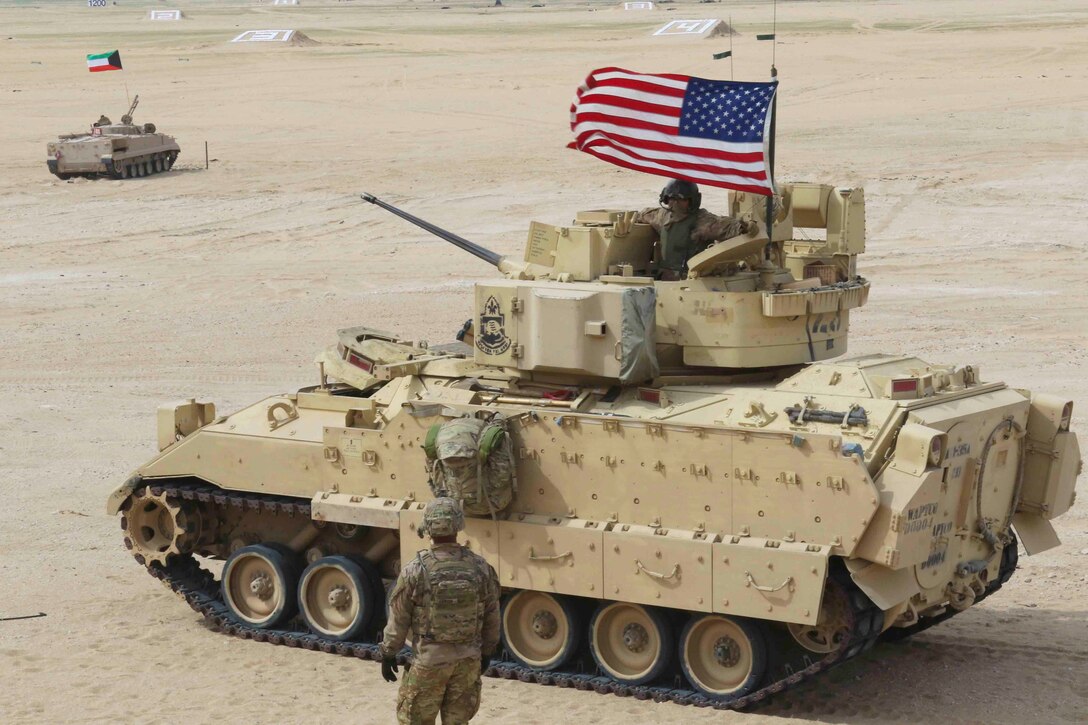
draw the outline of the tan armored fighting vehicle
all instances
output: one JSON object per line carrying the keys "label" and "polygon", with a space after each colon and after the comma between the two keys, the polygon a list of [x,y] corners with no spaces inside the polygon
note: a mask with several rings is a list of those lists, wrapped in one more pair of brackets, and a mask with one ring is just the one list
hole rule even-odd
{"label": "tan armored fighting vehicle", "polygon": [[[476,285],[474,312],[458,344],[432,346],[364,328],[341,330],[338,343],[318,357],[319,383],[222,417],[212,403],[191,399],[158,409],[158,454],[109,497],[109,512],[121,513],[125,544],[136,557],[218,627],[239,636],[376,660],[386,585],[424,543],[415,533],[435,481],[458,486],[469,516],[464,541],[494,564],[504,589],[502,654],[489,673],[522,680],[724,708],[749,706],[853,656],[876,641],[907,636],[968,608],[999,589],[1016,569],[1018,542],[1031,554],[1059,545],[1050,521],[1070,508],[1081,461],[1069,401],[985,380],[977,365],[933,364],[908,355],[845,358],[850,312],[866,303],[869,285],[855,269],[865,241],[863,190],[799,183],[785,186],[769,240],[760,199],[732,193],[731,213],[756,221],[750,234],[721,242],[692,258],[687,280],[654,281],[654,232],[625,211],[582,211],[570,226],[531,225],[523,259],[503,258],[374,198],[363,197],[497,266],[505,276]],[[218,582],[199,562],[226,560]]]}
{"label": "tan armored fighting vehicle", "polygon": [[50,172],[62,179],[80,176],[94,177],[104,175],[114,179],[141,177],[170,170],[181,150],[174,137],[157,132],[154,124],[146,123],[141,126],[133,123],[133,115],[140,99],[137,94],[127,113],[121,117],[121,124],[114,124],[104,115],[91,126],[89,133],[66,134],[47,144],[47,164]]}

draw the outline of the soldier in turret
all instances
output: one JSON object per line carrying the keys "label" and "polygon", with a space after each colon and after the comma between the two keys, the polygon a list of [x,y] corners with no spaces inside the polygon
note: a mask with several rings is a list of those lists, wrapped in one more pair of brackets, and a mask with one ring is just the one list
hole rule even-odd
{"label": "soldier in turret", "polygon": [[687,274],[687,261],[714,242],[730,238],[748,232],[748,222],[726,216],[719,216],[701,208],[701,194],[697,185],[690,181],[674,179],[663,188],[659,198],[659,206],[645,209],[638,214],[637,221],[651,225],[658,232],[660,253],[659,278],[665,280],[682,280]]}
{"label": "soldier in turret", "polygon": [[499,584],[495,570],[481,557],[456,542],[457,533],[464,529],[464,517],[459,503],[452,498],[440,497],[427,504],[419,534],[432,537],[432,548],[421,552],[405,566],[392,591],[387,624],[380,647],[383,677],[389,682],[397,681],[396,655],[403,646],[408,630],[413,632],[414,661],[402,679],[397,700],[397,722],[405,725],[432,725],[441,712],[443,725],[456,725],[469,722],[479,708],[482,672],[486,670],[499,642]]}

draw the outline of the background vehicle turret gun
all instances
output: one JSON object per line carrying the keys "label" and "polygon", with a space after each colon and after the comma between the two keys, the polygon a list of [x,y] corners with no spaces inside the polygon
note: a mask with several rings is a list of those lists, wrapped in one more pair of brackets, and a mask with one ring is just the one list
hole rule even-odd
{"label": "background vehicle turret gun", "polygon": [[123,115],[121,121],[124,124],[132,124],[135,110],[139,102],[139,95],[137,94],[134,98],[126,114]]}

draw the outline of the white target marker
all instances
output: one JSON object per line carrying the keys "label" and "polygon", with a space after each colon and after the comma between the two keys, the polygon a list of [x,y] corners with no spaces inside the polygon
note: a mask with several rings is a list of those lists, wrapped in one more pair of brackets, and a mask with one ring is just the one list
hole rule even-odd
{"label": "white target marker", "polygon": [[721,21],[717,19],[703,19],[701,20],[675,20],[668,23],[652,34],[655,36],[684,35],[702,35],[708,32],[716,26]]}
{"label": "white target marker", "polygon": [[233,39],[231,43],[248,42],[287,42],[293,35],[295,30],[250,30],[242,33]]}

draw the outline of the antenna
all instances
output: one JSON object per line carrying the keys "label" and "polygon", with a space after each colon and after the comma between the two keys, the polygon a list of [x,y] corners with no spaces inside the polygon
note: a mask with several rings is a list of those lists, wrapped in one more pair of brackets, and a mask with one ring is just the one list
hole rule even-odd
{"label": "antenna", "polygon": [[772,5],[773,12],[772,19],[772,32],[771,36],[772,40],[772,78],[776,75],[774,68],[776,64],[776,49],[777,45],[776,34],[777,6],[777,0],[773,0]]}
{"label": "antenna", "polygon": [[730,81],[734,80],[733,73],[733,29],[730,15],[728,20],[729,32],[729,50],[713,54],[712,56],[715,60],[719,59],[730,58]]}
{"label": "antenna", "polygon": [[730,14],[728,21],[729,27],[729,41],[730,63],[730,81],[734,80],[733,51],[733,28]]}
{"label": "antenna", "polygon": [[772,41],[772,73],[776,63],[776,48],[777,44],[776,37],[777,15],[777,0],[772,0],[773,11],[772,22],[772,33],[768,34],[756,34],[757,41]]}

